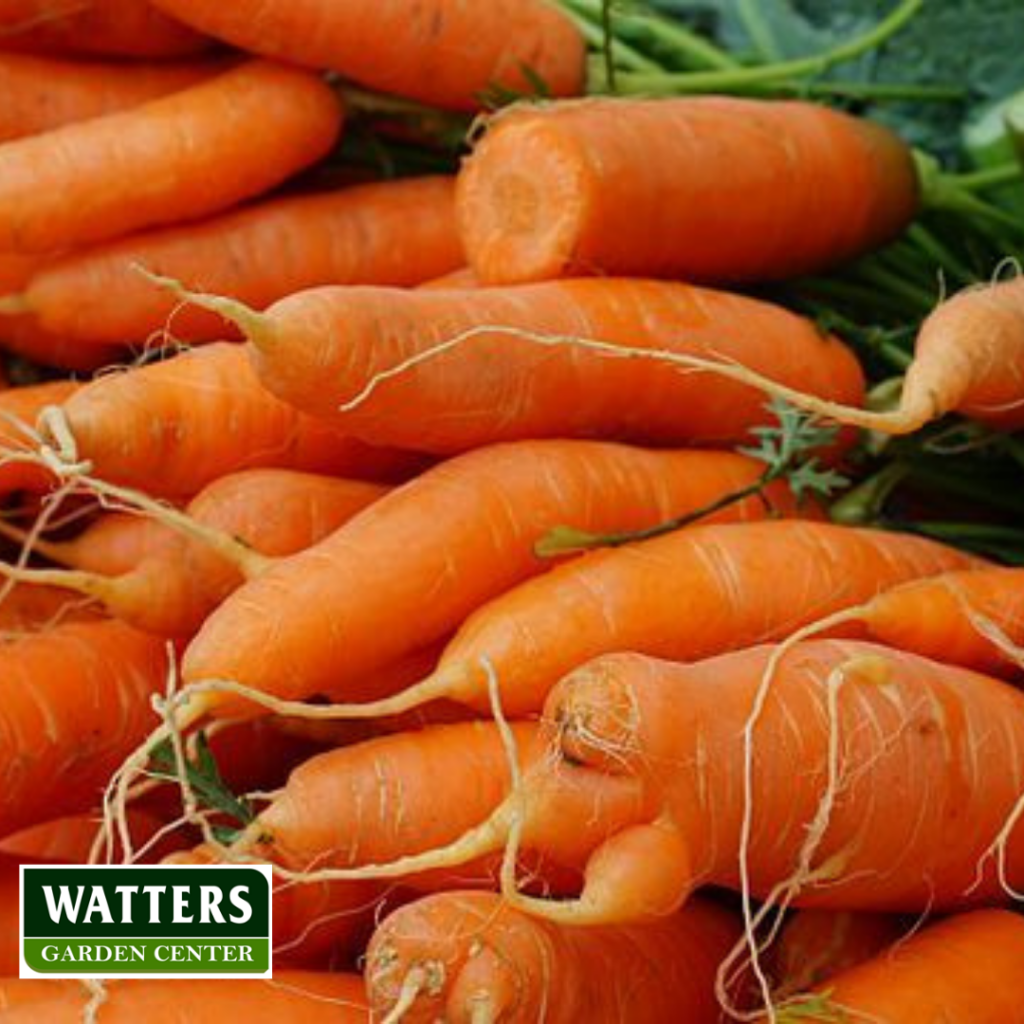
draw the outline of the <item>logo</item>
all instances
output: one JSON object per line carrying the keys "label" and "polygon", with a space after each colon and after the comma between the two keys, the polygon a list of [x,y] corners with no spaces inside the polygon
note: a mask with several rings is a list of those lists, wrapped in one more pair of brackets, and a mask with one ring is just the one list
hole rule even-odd
{"label": "logo", "polygon": [[186,978],[271,977],[271,869],[268,865],[94,866],[21,866],[21,978],[137,978],[174,976]]}

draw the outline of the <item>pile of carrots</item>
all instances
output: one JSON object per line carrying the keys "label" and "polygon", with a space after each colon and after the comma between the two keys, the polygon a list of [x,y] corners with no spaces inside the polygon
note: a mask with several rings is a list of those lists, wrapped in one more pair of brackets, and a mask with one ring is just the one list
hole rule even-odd
{"label": "pile of carrots", "polygon": [[[0,1023],[269,1021],[488,1024],[708,1024],[723,1021],[1015,1024],[1024,1014],[1024,692],[1024,589],[1020,572],[921,536],[838,524],[805,477],[770,464],[802,429],[810,473],[838,475],[861,431],[904,435],[953,413],[1005,432],[1024,427],[1024,278],[955,293],[923,323],[899,399],[885,409],[868,400],[865,370],[844,339],[762,296],[755,286],[832,269],[899,236],[917,216],[921,191],[910,148],[886,128],[818,104],[715,96],[656,100],[586,97],[586,45],[575,22],[550,0],[0,0],[0,349],[34,380],[0,390]],[[18,981],[18,864],[271,862],[274,868],[274,981]],[[344,83],[427,108],[476,114],[498,89],[515,102],[481,121],[459,175],[368,180],[338,159],[347,121]]]}

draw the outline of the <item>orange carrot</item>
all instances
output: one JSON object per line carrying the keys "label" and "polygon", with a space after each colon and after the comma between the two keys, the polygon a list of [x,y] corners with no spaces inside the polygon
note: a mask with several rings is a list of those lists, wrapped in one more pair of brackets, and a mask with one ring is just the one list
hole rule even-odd
{"label": "orange carrot", "polygon": [[75,339],[71,339],[46,331],[34,316],[26,314],[12,315],[0,313],[0,349],[22,357],[37,364],[75,372],[89,372],[118,363],[124,359],[123,347],[103,345],[84,345]]}
{"label": "orange carrot", "polygon": [[[820,333],[812,323],[781,308],[755,299],[676,284],[620,279],[580,279],[518,288],[404,292],[370,288],[318,288],[284,299],[261,314],[210,296],[191,298],[237,321],[251,342],[258,373],[269,389],[294,406],[344,425],[354,436],[446,455],[491,442],[543,436],[597,436],[660,444],[735,442],[768,419],[760,392],[670,364],[696,357],[730,359],[815,393],[855,404],[863,397],[863,376],[856,359],[841,343]],[[584,348],[571,338],[597,343]]]}
{"label": "orange carrot", "polygon": [[1012,650],[1024,643],[1024,571],[1010,569],[992,569],[950,573],[906,584],[878,596],[859,612],[857,617],[866,626],[870,636],[887,645],[997,675],[1018,674],[1024,665],[1024,651]]}
{"label": "orange carrot", "polygon": [[[284,557],[317,543],[387,492],[379,485],[279,470],[254,470],[221,478],[203,490],[188,506],[187,513],[192,522],[215,532],[228,543],[229,561],[221,547],[211,547],[204,533],[179,532],[183,527],[167,525],[162,532],[146,532],[142,539],[147,544],[136,563],[112,575],[75,569],[21,569],[0,564],[0,574],[12,579],[67,588],[100,600],[110,614],[144,631],[166,637],[190,637],[210,612],[247,579],[256,577]],[[75,565],[77,549],[89,550],[89,534],[68,544],[36,543],[36,551],[62,563]]]}
{"label": "orange carrot", "polygon": [[45,256],[6,252],[0,252],[0,293],[5,294],[19,290],[27,284],[34,272],[44,265],[49,257]]}
{"label": "orange carrot", "polygon": [[51,130],[61,126],[130,108],[191,86],[225,69],[221,62],[170,63],[153,65],[73,61],[0,52],[0,93],[5,97],[0,113],[0,141],[6,141]]}
{"label": "orange carrot", "polygon": [[378,928],[367,951],[366,984],[372,1009],[382,1019],[402,1001],[406,1024],[432,1024],[436,1021],[500,1021],[504,1024],[572,1024],[627,1020],[634,1024],[662,1024],[673,1019],[691,1024],[719,1024],[722,1012],[715,995],[715,971],[741,933],[737,918],[709,901],[695,900],[678,915],[649,926],[570,929],[534,920],[506,906],[493,894],[455,891],[428,897],[397,910]]}
{"label": "orange carrot", "polygon": [[43,632],[61,623],[96,619],[100,617],[100,612],[86,600],[63,589],[29,584],[18,584],[8,591],[0,602],[0,641],[7,642],[28,633]]}
{"label": "orange carrot", "polygon": [[511,284],[592,273],[674,277],[692,281],[749,281],[782,279],[840,263],[894,237],[910,223],[917,209],[917,180],[910,149],[884,127],[818,105],[721,97],[693,97],[671,100],[596,100],[517,109],[498,115],[459,178],[459,220],[471,266],[485,284]]}
{"label": "orange carrot", "polygon": [[0,751],[0,776],[5,780],[0,799],[0,836],[38,822],[97,806],[110,775],[155,723],[150,698],[165,687],[166,655],[163,643],[113,621],[68,624],[0,646],[0,677],[5,698],[0,706],[0,734],[6,737]]}
{"label": "orange carrot", "polygon": [[[485,713],[490,706],[486,663],[501,681],[502,707],[512,717],[539,710],[553,685],[575,667],[599,655],[624,650],[687,662],[765,640],[784,639],[796,628],[864,600],[897,583],[969,565],[973,559],[956,550],[915,537],[812,522],[767,522],[701,526],[621,548],[590,553],[502,594],[469,616],[445,650],[434,674],[407,691],[375,703],[335,709],[339,712],[367,718],[407,710],[428,700],[453,699]],[[765,593],[764,580],[773,582]]]}
{"label": "orange carrot", "polygon": [[[280,1024],[284,1021],[301,1021],[305,1024],[371,1024],[361,980],[357,975],[275,970],[273,981],[247,980],[193,980],[185,983],[175,980],[149,980],[115,981],[106,983],[107,997],[97,1018],[104,1024],[180,1024],[222,1024],[225,1018],[243,1018],[249,1024]],[[8,1012],[4,1024],[81,1024],[90,993],[79,984],[73,989],[67,988],[55,999],[23,1005]]]}
{"label": "orange carrot", "polygon": [[715,365],[715,371],[733,381],[746,383],[783,398],[803,409],[841,423],[896,435],[911,433],[945,414],[957,412],[1000,430],[1014,430],[1024,427],[1024,276],[1010,280],[964,290],[940,304],[924,322],[917,337],[914,359],[907,371],[899,403],[893,411],[875,412],[832,401],[766,377],[751,366]]}
{"label": "orange carrot", "polygon": [[178,22],[163,15],[144,0],[0,0],[0,48],[62,53],[141,57],[173,57],[193,54],[207,48],[210,41]]}
{"label": "orange carrot", "polygon": [[775,983],[775,995],[781,1000],[826,982],[831,976],[859,965],[880,954],[904,936],[909,929],[905,921],[896,915],[808,909],[797,910],[787,922],[776,941],[769,950],[767,968]]}
{"label": "orange carrot", "polygon": [[52,482],[52,474],[38,464],[16,461],[18,456],[34,449],[31,432],[41,410],[48,405],[65,401],[77,391],[78,385],[70,381],[58,381],[4,391],[0,396],[0,493],[7,494],[17,490],[46,491]]}
{"label": "orange carrot", "polygon": [[217,315],[178,303],[169,293],[138,272],[138,266],[238,299],[259,310],[290,294],[317,285],[352,284],[413,285],[458,266],[463,261],[454,225],[452,181],[444,176],[369,184],[323,194],[278,198],[198,223],[142,234],[71,254],[51,263],[33,278],[19,299],[47,331],[88,343],[142,341],[167,329],[177,339],[208,342],[230,336],[235,328]]}
{"label": "orange carrot", "polygon": [[165,361],[96,380],[61,405],[60,410],[77,447],[77,456],[91,461],[95,476],[163,496],[190,496],[221,476],[243,469],[270,466],[357,477],[386,478],[407,474],[417,463],[402,454],[372,448],[344,437],[335,429],[301,415],[269,394],[256,379],[242,347],[227,343],[212,345]]}
{"label": "orange carrot", "polygon": [[[754,459],[724,453],[652,452],[593,442],[549,441],[499,446],[470,453],[440,465],[383,498],[326,540],[283,562],[239,589],[212,614],[185,653],[182,668],[184,681],[231,680],[281,697],[304,698],[330,687],[336,693],[360,677],[448,635],[477,606],[547,566],[532,547],[552,526],[571,521],[584,529],[631,528],[660,522],[674,513],[697,508],[756,479],[760,471]],[[238,707],[238,700],[208,692],[189,701],[190,714]],[[759,498],[726,508],[721,521],[762,518],[768,511]],[[770,497],[781,512],[794,510],[786,489],[775,489]]]}
{"label": "orange carrot", "polygon": [[878,957],[829,979],[820,989],[821,1012],[802,1007],[798,1020],[818,1024],[839,1019],[892,1022],[902,1024],[934,1024],[948,1021],[975,1024],[1022,1024],[1024,1017],[1024,917],[1004,910],[981,910],[947,919],[926,929]]}
{"label": "orange carrot", "polygon": [[[0,937],[0,965],[8,961],[12,966],[11,970],[0,972],[0,1012],[5,1012],[26,1004],[41,1003],[66,996],[71,997],[81,993],[82,989],[80,982],[69,980],[64,981],[52,980],[19,979],[15,976],[19,968],[18,954],[20,947],[18,936],[18,924],[15,919],[12,929],[13,937],[10,941],[10,951],[3,949],[4,940]],[[17,911],[18,905],[18,891],[15,887],[11,904]],[[0,893],[4,892],[3,882],[0,880]],[[0,923],[0,928],[6,926]]]}
{"label": "orange carrot", "polygon": [[419,287],[425,290],[463,290],[479,286],[479,282],[472,270],[467,267],[463,267],[435,279],[421,283]]}
{"label": "orange carrot", "polygon": [[0,149],[0,249],[21,252],[47,252],[117,237],[128,232],[208,215],[262,192],[323,156],[335,142],[341,123],[341,110],[329,86],[311,74],[263,61],[252,61],[190,88],[134,108],[4,144]]}
{"label": "orange carrot", "polygon": [[[567,843],[585,860],[584,884],[578,899],[557,902],[518,895],[508,872],[503,881],[506,898],[523,910],[566,923],[593,925],[647,919],[673,912],[699,885],[713,884],[742,890],[767,901],[751,922],[756,925],[776,904],[831,908],[919,912],[993,903],[1024,882],[1024,837],[1019,812],[1024,776],[1019,750],[1024,739],[1024,695],[996,680],[866,642],[821,640],[780,649],[765,645],[683,666],[625,653],[598,658],[563,679],[544,707],[557,753],[567,765],[553,782],[552,754],[537,771],[526,772],[517,792],[488,820],[447,848],[383,865],[331,874],[334,879],[407,877],[418,871],[451,869],[502,848],[509,837],[537,857],[562,856]],[[595,802],[603,792],[617,796],[634,785],[634,819],[612,825]],[[589,786],[589,808],[574,793],[583,779]]]}
{"label": "orange carrot", "polygon": [[371,88],[419,100],[429,105],[466,110],[481,106],[481,94],[495,87],[534,95],[539,79],[548,95],[575,95],[583,86],[585,47],[582,37],[566,15],[544,0],[491,0],[486,4],[467,5],[459,0],[431,0],[417,5],[406,0],[348,0],[344,3],[236,0],[229,5],[212,5],[201,0],[154,0],[154,6],[204,32],[244,49],[313,67],[330,69]]}

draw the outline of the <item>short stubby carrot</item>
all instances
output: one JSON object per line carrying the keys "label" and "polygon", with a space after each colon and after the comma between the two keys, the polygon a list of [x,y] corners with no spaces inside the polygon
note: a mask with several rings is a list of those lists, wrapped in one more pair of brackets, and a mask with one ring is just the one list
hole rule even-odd
{"label": "short stubby carrot", "polygon": [[222,62],[176,62],[145,64],[88,62],[0,52],[0,94],[5,98],[0,113],[0,142],[51,130],[72,123],[127,109],[191,86],[225,69]]}
{"label": "short stubby carrot", "polygon": [[142,342],[165,331],[175,338],[193,342],[229,338],[235,327],[216,315],[182,303],[139,272],[139,267],[232,297],[260,310],[297,291],[320,285],[367,284],[411,286],[461,265],[462,255],[454,224],[453,181],[446,177],[427,177],[363,185],[326,193],[272,199],[201,222],[141,234],[70,254],[47,265],[19,295],[20,305],[52,333],[90,343]]}
{"label": "short stubby carrot", "polygon": [[49,252],[117,237],[130,232],[212,214],[273,187],[326,154],[337,139],[342,120],[342,109],[330,88],[313,74],[269,62],[251,61],[192,87],[126,110],[0,145],[0,249],[21,252]]}
{"label": "short stubby carrot", "polygon": [[372,1009],[382,1020],[402,999],[406,1024],[432,1024],[436,1021],[500,1021],[504,1024],[574,1024],[628,1020],[633,1024],[663,1024],[671,1019],[693,1024],[718,1024],[722,1017],[715,991],[716,969],[740,935],[739,917],[707,900],[696,899],[679,914],[650,926],[571,929],[536,920],[502,904],[501,896],[479,892],[453,891],[427,897],[392,912],[375,932],[366,954],[366,984]]}
{"label": "short stubby carrot", "polygon": [[[242,346],[224,342],[181,354],[175,358],[99,378],[64,401],[52,397],[75,444],[70,458],[88,460],[96,477],[163,496],[191,496],[219,477],[239,470],[267,466],[374,479],[401,476],[413,470],[418,462],[399,452],[376,449],[349,439],[335,428],[305,416],[275,398],[259,383]],[[42,423],[43,432],[56,446],[60,443]]]}
{"label": "short stubby carrot", "polygon": [[[768,644],[682,666],[633,654],[607,655],[584,665],[560,681],[544,707],[554,749],[490,818],[445,848],[371,867],[331,873],[334,879],[405,877],[418,871],[450,870],[507,847],[511,857],[519,844],[535,858],[559,856],[568,844],[582,860],[583,884],[577,899],[549,900],[519,894],[506,872],[502,891],[512,904],[538,916],[569,924],[594,925],[653,919],[674,912],[701,886],[714,884],[766,900],[760,916],[781,905],[920,913],[996,903],[1024,883],[1024,829],[1019,822],[1024,770],[1019,754],[1024,737],[1024,695],[1000,681],[864,641],[826,640],[779,647]],[[634,818],[612,824],[599,799],[634,785]],[[576,794],[586,782],[589,807]]]}
{"label": "short stubby carrot", "polygon": [[[930,925],[874,959],[829,978],[817,990],[819,1011],[812,1008],[807,1000],[798,1020],[821,1024],[840,1019],[925,1024],[943,1021],[977,1024],[1022,1024],[1024,1017],[1024,917],[1006,910],[977,910]],[[800,1007],[800,1000],[793,1000],[794,1011]]]}
{"label": "short stubby carrot", "polygon": [[0,0],[0,48],[83,55],[146,58],[164,58],[191,55],[207,49],[212,41],[177,21],[163,14],[145,0]]}
{"label": "short stubby carrot", "polygon": [[459,219],[470,264],[485,284],[509,284],[594,273],[663,277],[715,282],[778,280],[840,263],[896,236],[914,217],[917,207],[917,178],[909,147],[880,125],[813,104],[718,97],[691,97],[671,100],[598,99],[517,109],[497,116],[460,175]]}
{"label": "short stubby carrot", "polygon": [[536,95],[539,86],[550,96],[576,95],[583,87],[585,42],[569,18],[546,0],[490,0],[485,4],[468,4],[460,0],[346,0],[345,4],[319,0],[239,0],[220,6],[197,0],[154,0],[154,6],[204,32],[246,50],[317,68],[330,69],[371,88],[417,100],[432,106],[470,110],[482,107],[485,93],[496,88]]}
{"label": "short stubby carrot", "polygon": [[[130,551],[136,539],[137,561],[109,574],[75,567],[84,561],[103,562],[103,551],[90,555],[89,530],[82,538],[63,544],[36,544],[36,551],[73,568],[31,569],[0,567],[0,574],[17,580],[64,587],[99,600],[110,614],[144,631],[169,638],[190,638],[214,608],[245,581],[267,571],[280,559],[314,545],[385,494],[384,486],[284,470],[262,469],[224,476],[207,487],[187,506],[188,521],[175,520],[161,531],[115,530],[100,540],[123,541]],[[118,545],[113,562],[125,561]],[[209,543],[210,531],[223,546]]]}
{"label": "short stubby carrot", "polygon": [[7,494],[20,490],[44,492],[52,485],[54,475],[36,462],[19,461],[19,457],[33,451],[35,447],[33,431],[38,414],[47,406],[65,401],[77,391],[79,385],[71,381],[57,381],[19,388],[9,389],[0,394],[0,493]]}
{"label": "short stubby carrot", "polygon": [[940,303],[919,328],[913,360],[905,375],[899,402],[892,411],[871,411],[826,399],[802,387],[791,387],[752,368],[718,363],[714,370],[728,379],[748,383],[819,416],[840,423],[894,435],[908,434],[949,413],[960,413],[998,430],[1017,430],[1024,426],[1024,277],[969,288]]}
{"label": "short stubby carrot", "polygon": [[0,646],[0,677],[3,681],[3,700],[0,706],[0,734],[5,738],[0,749],[0,836],[61,814],[88,810],[98,805],[110,775],[157,722],[149,699],[164,689],[167,659],[164,642],[108,619],[96,622],[68,623]]}
{"label": "short stubby carrot", "polygon": [[[104,1024],[179,1024],[185,1019],[191,1024],[221,1024],[226,1018],[243,1019],[249,1024],[280,1024],[284,1021],[301,1021],[305,1024],[371,1024],[361,977],[351,974],[281,970],[275,971],[273,980],[158,980],[113,981],[105,983],[106,997],[98,1018]],[[91,994],[81,984],[66,988],[54,999],[21,1005],[5,1014],[5,1024],[80,1024]]]}
{"label": "short stubby carrot", "polygon": [[622,279],[579,279],[512,288],[453,291],[327,288],[298,293],[257,314],[207,296],[195,300],[238,321],[249,339],[258,373],[269,389],[294,406],[342,425],[355,436],[444,455],[497,441],[539,437],[599,437],[660,445],[734,443],[770,418],[759,391],[693,370],[691,358],[730,360],[815,394],[855,405],[863,399],[863,375],[855,356],[836,339],[822,334],[810,321],[764,301],[680,284]]}
{"label": "short stubby carrot", "polygon": [[340,713],[369,717],[400,712],[430,700],[453,699],[485,713],[489,708],[488,671],[500,679],[503,710],[512,717],[540,710],[550,689],[571,669],[599,655],[624,650],[688,662],[758,642],[784,639],[796,628],[866,600],[897,583],[972,565],[973,559],[958,550],[917,537],[816,522],[786,521],[699,526],[620,548],[587,554],[505,592],[470,615],[446,648],[433,675],[404,692],[367,705],[335,709]]}
{"label": "short stubby carrot", "polygon": [[[212,614],[185,653],[182,665],[184,681],[227,680],[298,700],[329,689],[337,695],[353,680],[449,635],[478,605],[549,566],[533,549],[537,541],[553,527],[569,521],[588,531],[654,525],[675,514],[698,508],[757,479],[762,471],[755,460],[723,452],[656,452],[596,442],[538,441],[490,447],[442,463],[381,499],[323,542],[281,563],[240,588]],[[762,518],[770,512],[756,497],[723,510],[720,521]],[[238,701],[208,693],[190,700],[189,714],[199,715],[204,708],[238,708]],[[778,512],[794,512],[795,504],[783,486],[769,496]]]}

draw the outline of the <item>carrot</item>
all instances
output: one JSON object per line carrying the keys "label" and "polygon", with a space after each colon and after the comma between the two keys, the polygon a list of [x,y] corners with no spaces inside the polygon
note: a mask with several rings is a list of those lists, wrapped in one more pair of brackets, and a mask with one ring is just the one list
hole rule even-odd
{"label": "carrot", "polygon": [[[335,879],[396,877],[455,867],[498,850],[511,838],[502,886],[507,899],[522,910],[565,923],[595,925],[655,918],[674,911],[699,886],[711,884],[742,890],[752,929],[778,905],[918,912],[992,903],[1024,880],[1024,835],[1019,826],[1024,777],[1018,751],[1024,738],[1024,695],[996,680],[862,641],[818,641],[787,648],[761,646],[683,666],[625,653],[598,658],[563,679],[545,704],[544,720],[552,724],[554,750],[569,765],[553,781],[550,755],[539,770],[525,772],[516,792],[491,818],[447,848],[373,867],[329,873]],[[554,856],[570,843],[586,864],[580,897],[559,902],[517,895],[511,870],[519,840],[534,858]],[[602,789],[616,797],[635,786],[633,821],[599,822]],[[746,901],[751,894],[767,900],[755,916]],[[583,779],[589,787],[589,809],[575,794]],[[606,839],[585,850],[603,830]]]}
{"label": "carrot", "polygon": [[225,69],[221,62],[198,62],[155,64],[130,64],[75,61],[0,52],[0,91],[5,101],[0,113],[0,141],[6,141],[51,130],[69,124],[137,106],[148,101],[189,87]]}
{"label": "carrot", "polygon": [[145,0],[0,0],[0,45],[4,49],[23,49],[65,53],[141,57],[175,57],[193,54],[208,47],[209,41],[180,23],[163,15]]}
{"label": "carrot", "polygon": [[[857,403],[863,395],[863,374],[853,354],[808,321],[780,308],[754,299],[675,284],[619,279],[582,279],[517,288],[403,292],[371,288],[317,288],[282,300],[260,315],[226,299],[191,296],[192,300],[237,321],[250,341],[258,373],[269,389],[294,406],[342,425],[355,436],[444,455],[493,442],[543,436],[597,436],[660,444],[735,442],[767,419],[760,393],[701,373],[681,373],[673,363],[700,356],[734,360],[815,393]],[[574,343],[580,336],[591,343],[587,348]]]}
{"label": "carrot", "polygon": [[[822,1010],[819,1014],[794,1001],[792,1019],[814,1023],[838,1020],[836,1013],[843,1013],[842,1019],[896,1022],[900,1024],[932,1024],[939,1021],[966,1022],[973,1024],[1020,1024],[1024,1019],[1024,973],[1020,968],[1024,958],[1024,918],[1004,910],[978,910],[938,922],[879,957],[827,980],[821,991]],[[775,1018],[784,1021],[784,1010]]]}
{"label": "carrot", "polygon": [[[301,1020],[304,1024],[371,1024],[360,977],[354,975],[281,970],[274,972],[274,981],[244,980],[141,980],[107,982],[107,997],[97,1018],[104,1024],[177,1024],[222,1024],[225,1017],[244,1018],[247,1024],[279,1024],[283,1021]],[[80,985],[63,990],[59,998],[20,1006],[6,1014],[5,1024],[80,1024],[90,994]]]}
{"label": "carrot", "polygon": [[0,249],[38,254],[109,239],[134,231],[208,215],[267,190],[324,155],[333,145],[341,125],[341,110],[330,88],[313,75],[269,62],[252,61],[190,88],[131,109],[4,144],[0,151]]}
{"label": "carrot", "polygon": [[[43,1003],[66,995],[70,997],[82,993],[81,982],[73,981],[19,979],[14,976],[6,977],[0,974],[0,1012],[6,1012],[20,1006],[32,1003]],[[13,958],[9,960],[15,973],[19,968],[17,923],[15,920],[13,930],[14,939],[12,940]],[[15,891],[13,907],[18,908],[17,891]],[[6,961],[0,953],[0,964]]]}
{"label": "carrot", "polygon": [[235,329],[222,318],[194,307],[182,306],[165,290],[138,272],[138,266],[236,298],[259,309],[293,293],[316,285],[347,284],[414,285],[459,266],[463,259],[455,230],[451,178],[429,177],[363,185],[324,194],[293,196],[267,201],[202,222],[145,233],[70,254],[51,263],[34,276],[19,300],[47,331],[93,344],[142,341],[166,329],[179,340],[210,341],[229,336]]}
{"label": "carrot", "polygon": [[12,315],[0,313],[0,350],[12,353],[37,364],[75,372],[89,372],[118,363],[124,358],[123,347],[103,345],[83,345],[75,339],[70,339],[45,330],[34,316],[27,314]]}
{"label": "carrot", "polygon": [[633,1024],[661,1024],[672,1019],[692,1024],[718,1024],[722,1014],[714,993],[716,968],[740,935],[739,919],[709,901],[695,900],[679,915],[650,926],[570,929],[534,920],[506,906],[493,894],[455,891],[428,897],[395,911],[377,930],[367,952],[367,989],[371,1007],[381,1020],[403,1008],[402,1022],[429,1024],[438,1020],[502,1022],[506,1024],[572,1024],[628,1020]]}
{"label": "carrot", "polygon": [[471,269],[466,266],[429,281],[422,282],[419,287],[425,290],[463,290],[479,286],[479,282]]}
{"label": "carrot", "polygon": [[995,675],[1018,674],[1022,666],[1021,652],[1013,649],[1024,643],[1024,572],[999,568],[951,573],[905,584],[879,595],[857,612],[871,637],[887,645]]}
{"label": "carrot", "polygon": [[18,584],[5,593],[0,603],[0,642],[15,640],[28,633],[43,632],[61,623],[99,618],[99,612],[86,601],[61,589],[30,584]]}
{"label": "carrot", "polygon": [[49,257],[46,256],[8,252],[0,252],[0,293],[4,294],[18,290],[27,284],[36,270],[44,265]]}
{"label": "carrot", "polygon": [[804,909],[797,911],[787,922],[774,945],[768,951],[768,970],[775,982],[775,996],[781,1000],[826,982],[833,975],[857,966],[880,954],[904,936],[908,930],[905,921],[898,916],[873,913]]}
{"label": "carrot", "polygon": [[78,385],[70,381],[57,381],[4,391],[0,396],[0,493],[5,494],[20,490],[45,491],[50,487],[54,476],[36,462],[18,461],[19,457],[33,449],[33,426],[42,409],[48,405],[65,401],[77,391]]}
{"label": "carrot", "polygon": [[765,640],[784,639],[793,629],[863,600],[896,583],[969,565],[972,560],[956,550],[914,537],[812,522],[793,521],[700,526],[622,548],[590,553],[502,594],[469,616],[445,650],[434,674],[407,691],[372,704],[337,708],[336,712],[368,717],[399,712],[428,700],[450,699],[486,713],[490,705],[486,664],[500,679],[503,709],[512,717],[539,710],[555,682],[575,667],[599,655],[624,650],[687,662]]}
{"label": "carrot", "polygon": [[946,414],[957,412],[999,430],[1015,430],[1024,426],[1024,276],[1012,280],[966,289],[937,306],[921,327],[916,341],[914,359],[905,376],[899,403],[893,411],[874,412],[838,403],[770,379],[750,366],[704,365],[731,380],[752,385],[817,415],[842,423],[894,435],[907,434]]}
{"label": "carrot", "polygon": [[[100,478],[162,496],[189,496],[223,475],[243,469],[269,466],[358,477],[387,478],[409,472],[416,463],[402,454],[374,449],[341,436],[337,430],[301,415],[274,398],[259,384],[242,347],[226,343],[212,345],[165,361],[96,380],[61,405],[62,421],[73,439],[76,452],[70,457],[87,459]],[[43,423],[43,433],[58,447],[61,443]]]}
{"label": "carrot", "polygon": [[535,95],[541,82],[547,95],[576,95],[583,86],[585,47],[582,37],[566,15],[544,0],[491,0],[485,5],[439,0],[416,4],[403,0],[350,0],[338,3],[238,0],[221,8],[198,0],[154,0],[154,6],[204,32],[247,50],[314,67],[330,69],[374,89],[415,99],[432,106],[469,110],[481,107],[481,94],[495,88]]}
{"label": "carrot", "polygon": [[[64,587],[100,600],[110,614],[144,631],[166,637],[191,637],[210,612],[247,579],[255,578],[284,557],[308,547],[327,536],[387,492],[383,486],[280,470],[254,470],[221,478],[202,491],[187,507],[188,518],[227,541],[227,556],[224,545],[211,546],[206,532],[187,533],[188,523],[144,535],[149,545],[135,564],[114,575],[69,569],[22,569],[0,564],[0,574],[12,579]],[[36,550],[66,564],[75,564],[75,550],[89,548],[88,532],[82,539],[65,544],[36,544]]]}
{"label": "carrot", "polygon": [[674,277],[692,281],[750,281],[782,279],[840,263],[893,238],[911,222],[917,209],[917,179],[909,147],[882,126],[813,104],[718,97],[692,97],[670,100],[596,100],[517,109],[498,115],[459,178],[459,221],[471,266],[485,284],[511,284],[592,273]]}
{"label": "carrot", "polygon": [[[627,528],[660,522],[675,512],[701,507],[759,476],[758,462],[727,453],[653,452],[594,442],[549,441],[500,446],[469,453],[436,467],[382,499],[319,544],[279,564],[239,589],[212,614],[187,650],[181,667],[185,683],[227,679],[279,697],[303,698],[329,688],[336,693],[367,674],[448,635],[480,604],[547,567],[532,547],[551,527],[566,521],[599,531],[613,525]],[[208,691],[189,700],[189,715],[240,709],[238,699]],[[758,498],[726,508],[720,520],[762,518],[768,510]],[[790,513],[795,505],[783,487],[770,494],[777,510]]]}
{"label": "carrot", "polygon": [[153,724],[150,697],[165,687],[166,656],[163,643],[113,621],[68,624],[0,646],[0,675],[5,699],[0,707],[0,733],[6,737],[0,751],[0,775],[5,781],[0,800],[0,836],[59,815],[86,810],[98,803],[110,775]]}

